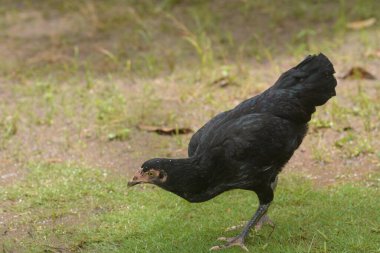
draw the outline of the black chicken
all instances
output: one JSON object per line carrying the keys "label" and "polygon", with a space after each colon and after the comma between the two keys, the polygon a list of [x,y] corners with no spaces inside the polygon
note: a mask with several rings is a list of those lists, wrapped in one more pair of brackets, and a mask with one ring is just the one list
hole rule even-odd
{"label": "black chicken", "polygon": [[201,202],[209,200],[226,191],[234,189],[241,189],[254,191],[257,195],[259,200],[259,207],[252,218],[237,237],[229,238],[221,238],[227,241],[226,245],[212,247],[213,250],[234,246],[240,246],[247,251],[244,242],[252,226],[257,226],[270,221],[266,214],[274,196],[274,192],[277,182],[277,176],[296,150],[300,145],[308,129],[308,123],[317,106],[323,105],[332,97],[336,95],[335,90],[337,83],[333,75],[335,72],[332,64],[324,54],[309,56],[299,64],[281,75],[279,79],[273,86],[262,93],[241,103],[233,109],[219,114],[212,119],[196,132],[191,139],[188,148],[188,158],[176,159],[157,158],[146,161],[128,185],[132,186],[141,183],[149,183],[154,184],[183,198],[190,202]]}

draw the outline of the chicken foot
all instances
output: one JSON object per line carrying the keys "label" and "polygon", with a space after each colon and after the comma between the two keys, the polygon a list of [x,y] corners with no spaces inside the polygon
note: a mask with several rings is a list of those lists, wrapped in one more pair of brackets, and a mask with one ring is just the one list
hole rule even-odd
{"label": "chicken foot", "polygon": [[248,251],[248,249],[245,245],[244,243],[246,238],[247,237],[252,226],[256,226],[266,213],[270,205],[270,203],[266,204],[260,204],[257,210],[252,218],[246,225],[243,230],[238,236],[230,238],[221,237],[217,239],[228,242],[224,245],[213,246],[210,250],[218,250],[228,248],[234,246],[239,246],[246,251]]}

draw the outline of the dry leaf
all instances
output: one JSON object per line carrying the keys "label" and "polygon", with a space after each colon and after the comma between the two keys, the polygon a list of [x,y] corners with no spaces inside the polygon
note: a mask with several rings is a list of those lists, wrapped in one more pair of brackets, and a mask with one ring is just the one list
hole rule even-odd
{"label": "dry leaf", "polygon": [[357,21],[351,22],[346,25],[348,29],[349,28],[352,29],[357,30],[369,27],[375,24],[376,20],[375,18],[369,18],[369,19]]}
{"label": "dry leaf", "polygon": [[344,126],[342,130],[345,131],[350,131],[355,130],[350,126],[346,126],[345,128]]}
{"label": "dry leaf", "polygon": [[230,85],[236,85],[236,83],[232,81],[230,77],[226,76],[228,77],[222,77],[218,79],[217,79],[210,84],[214,85],[219,86],[219,87],[224,88]]}
{"label": "dry leaf", "polygon": [[367,71],[361,67],[352,67],[348,72],[341,77],[343,79],[364,79],[375,80],[376,78],[375,76]]}
{"label": "dry leaf", "polygon": [[170,135],[183,134],[187,134],[193,132],[193,130],[189,128],[181,128],[165,127],[161,127],[145,125],[140,125],[137,127],[141,130],[144,130],[150,132],[156,132],[157,134],[164,135]]}

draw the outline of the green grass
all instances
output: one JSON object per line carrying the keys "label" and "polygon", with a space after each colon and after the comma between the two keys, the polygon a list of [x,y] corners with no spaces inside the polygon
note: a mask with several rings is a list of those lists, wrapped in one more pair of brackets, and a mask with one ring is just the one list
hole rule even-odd
{"label": "green grass", "polygon": [[[225,228],[247,220],[253,213],[257,205],[256,196],[250,192],[237,190],[226,193],[208,202],[199,204],[191,204],[169,193],[154,187],[137,187],[130,189],[126,188],[126,180],[109,177],[105,171],[58,164],[59,165],[32,165],[27,178],[13,186],[1,187],[1,200],[8,204],[5,209],[0,210],[2,214],[19,214],[18,219],[9,221],[9,228],[26,231],[13,240],[9,239],[2,243],[3,251],[8,252],[14,249],[24,252],[54,252],[60,250],[75,252],[205,252],[216,243],[215,239],[223,235],[232,236],[235,232],[224,232]],[[378,182],[370,187],[349,184],[341,185],[330,188],[314,189],[308,181],[299,177],[286,176],[281,179],[275,199],[269,214],[276,223],[274,233],[269,237],[271,229],[266,227],[258,233],[252,232],[247,244],[252,252],[380,252],[379,238],[380,228],[379,203],[380,194]],[[241,252],[237,248],[225,252]]]}
{"label": "green grass", "polygon": [[[126,189],[126,179],[117,177],[122,167],[136,168],[144,159],[155,156],[181,156],[185,154],[190,135],[169,137],[146,133],[135,127],[140,124],[175,127],[190,127],[195,130],[217,113],[231,108],[239,102],[260,92],[273,84],[281,73],[301,60],[305,55],[323,52],[331,59],[339,75],[355,65],[361,66],[379,77],[379,58],[366,56],[378,50],[380,1],[373,0],[307,1],[284,0],[271,4],[263,0],[252,1],[114,0],[107,1],[3,0],[0,9],[0,56],[7,60],[0,63],[0,177],[0,208],[0,252],[206,252],[219,236],[233,236],[223,230],[251,217],[257,205],[256,196],[250,192],[231,191],[203,204],[190,204],[171,194],[150,186]],[[286,175],[282,177],[270,213],[277,226],[273,234],[266,228],[247,242],[251,252],[380,252],[379,190],[380,140],[380,88],[379,81],[338,79],[337,96],[316,111],[310,125],[310,131],[291,166],[297,168],[306,165],[306,175],[316,178],[355,180],[367,178],[363,184],[344,184],[315,189],[306,179]],[[346,23],[373,17],[378,19],[374,26],[357,31],[347,30]],[[84,168],[69,164],[43,165],[52,161],[70,162],[89,165]],[[215,80],[228,80],[229,85],[221,88]],[[105,165],[105,170],[91,169]],[[326,175],[333,168],[338,170]],[[233,249],[226,252],[241,252]]]}

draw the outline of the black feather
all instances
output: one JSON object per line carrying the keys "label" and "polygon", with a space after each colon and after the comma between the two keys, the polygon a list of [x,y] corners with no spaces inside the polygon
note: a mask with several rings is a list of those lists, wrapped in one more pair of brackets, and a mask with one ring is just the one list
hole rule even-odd
{"label": "black feather", "polygon": [[333,75],[335,72],[332,64],[326,56],[321,54],[308,57],[296,66],[282,74],[273,86],[259,95],[244,101],[233,109],[219,114],[208,122],[194,134],[190,141],[188,151],[189,158],[177,159],[156,158],[143,163],[143,171],[153,167],[167,172],[167,180],[157,185],[182,197],[191,202],[200,202],[208,200],[227,190],[236,189],[243,189],[255,191],[259,197],[261,203],[269,203],[273,198],[273,191],[268,190],[270,185],[301,143],[307,131],[307,125],[316,106],[324,105],[335,94],[336,80]]}

